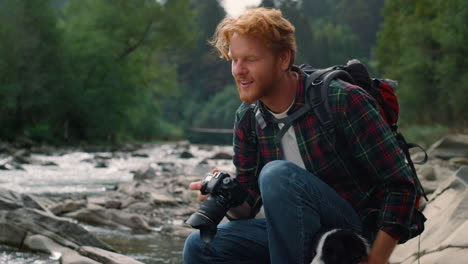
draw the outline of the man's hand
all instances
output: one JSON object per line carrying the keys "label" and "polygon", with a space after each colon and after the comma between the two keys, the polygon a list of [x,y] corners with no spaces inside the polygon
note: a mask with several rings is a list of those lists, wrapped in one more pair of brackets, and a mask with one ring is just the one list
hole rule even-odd
{"label": "man's hand", "polygon": [[392,237],[388,234],[381,230],[380,230],[377,235],[376,239],[369,253],[367,264],[384,264],[388,263],[390,257],[398,241]]}
{"label": "man's hand", "polygon": [[[201,190],[202,186],[202,182],[200,181],[196,181],[198,182],[193,182],[189,184],[189,189],[192,190]],[[200,193],[199,192],[198,199],[201,203],[202,202],[207,198],[208,194],[206,195],[204,195]]]}
{"label": "man's hand", "polygon": [[[192,190],[201,190],[202,186],[202,182],[200,181],[196,181],[198,182],[191,182],[189,185],[189,189]],[[207,198],[208,194],[204,195],[200,193],[199,192],[198,199],[201,203],[202,202]],[[219,171],[218,169],[213,169],[212,173],[215,173]]]}

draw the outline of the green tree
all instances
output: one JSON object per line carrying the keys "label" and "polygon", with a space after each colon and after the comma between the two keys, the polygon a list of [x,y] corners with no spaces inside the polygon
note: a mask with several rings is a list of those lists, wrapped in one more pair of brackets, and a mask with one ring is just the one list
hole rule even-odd
{"label": "green tree", "polygon": [[58,59],[57,48],[59,44],[59,33],[55,25],[54,11],[48,0],[28,1],[5,0],[0,2],[0,114],[0,122],[2,126],[0,133],[1,138],[11,139],[20,134],[42,127],[42,130],[49,130],[43,122],[47,122],[51,96],[51,87],[57,85],[57,71]]}
{"label": "green tree", "polygon": [[66,65],[64,76],[67,87],[56,91],[57,101],[63,102],[60,107],[63,111],[56,116],[58,128],[64,126],[66,131],[75,131],[74,137],[104,140],[119,140],[134,136],[148,139],[164,134],[163,128],[167,128],[159,108],[163,98],[178,88],[176,67],[175,63],[180,49],[186,48],[190,40],[189,24],[192,15],[185,0],[177,0],[167,1],[164,5],[157,1],[142,0],[136,1],[113,1],[111,5],[105,1],[81,1],[69,0],[66,5],[60,25],[64,35],[63,47]]}
{"label": "green tree", "polygon": [[466,1],[450,1],[434,0],[412,1],[399,1],[395,0],[387,2],[384,10],[385,22],[379,35],[377,53],[380,70],[390,77],[400,80],[401,88],[399,93],[403,110],[408,119],[424,124],[436,122],[453,127],[466,127],[468,118],[466,111],[468,104],[465,96],[468,91],[466,85],[468,69],[463,59],[468,55],[468,49],[466,44],[468,8]]}

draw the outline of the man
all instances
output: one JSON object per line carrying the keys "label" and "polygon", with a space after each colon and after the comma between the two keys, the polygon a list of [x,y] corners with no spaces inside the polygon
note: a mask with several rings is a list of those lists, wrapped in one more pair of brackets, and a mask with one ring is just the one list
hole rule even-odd
{"label": "man", "polygon": [[[313,254],[312,246],[319,233],[335,228],[350,229],[363,235],[373,243],[368,259],[369,264],[387,263],[396,244],[408,240],[423,231],[422,218],[414,208],[419,196],[404,157],[390,129],[380,115],[375,100],[362,89],[339,80],[331,82],[328,99],[336,126],[336,144],[330,144],[329,135],[323,129],[312,110],[295,121],[278,144],[273,140],[283,125],[272,121],[294,114],[305,104],[305,74],[298,68],[293,66],[296,50],[293,25],[283,17],[279,10],[258,8],[248,10],[237,18],[225,18],[218,26],[212,43],[224,57],[232,61],[232,74],[237,85],[242,104],[236,112],[234,139],[234,162],[237,172],[237,178],[248,190],[249,194],[244,205],[228,210],[228,217],[238,220],[218,225],[218,233],[211,243],[202,242],[197,231],[187,238],[184,250],[185,263],[304,263],[310,263]],[[256,124],[254,113],[250,104],[257,101],[267,126]],[[263,203],[265,219],[252,219]],[[190,189],[198,191],[201,187],[201,182],[190,183]]]}

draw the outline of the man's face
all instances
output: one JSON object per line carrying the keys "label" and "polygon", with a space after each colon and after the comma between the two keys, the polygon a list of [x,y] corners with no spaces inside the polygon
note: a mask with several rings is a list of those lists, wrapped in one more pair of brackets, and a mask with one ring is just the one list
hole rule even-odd
{"label": "man's face", "polygon": [[274,88],[275,81],[281,72],[281,67],[278,57],[264,44],[266,43],[258,38],[234,33],[230,43],[229,55],[232,60],[232,74],[236,82],[241,100],[248,103],[252,103],[272,93]]}

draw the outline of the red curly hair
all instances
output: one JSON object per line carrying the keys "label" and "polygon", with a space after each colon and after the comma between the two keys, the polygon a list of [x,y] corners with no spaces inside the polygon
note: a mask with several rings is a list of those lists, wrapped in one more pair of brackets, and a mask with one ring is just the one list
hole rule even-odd
{"label": "red curly hair", "polygon": [[291,57],[289,67],[291,67],[294,62],[297,49],[295,38],[295,28],[282,14],[280,10],[264,8],[249,9],[239,16],[235,18],[231,17],[224,18],[217,27],[212,39],[210,42],[226,60],[232,59],[228,56],[230,41],[234,33],[258,37],[265,42],[267,47],[269,48],[277,55],[285,51],[291,51]]}

